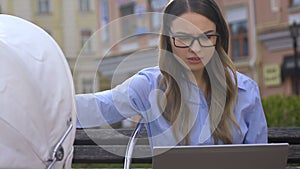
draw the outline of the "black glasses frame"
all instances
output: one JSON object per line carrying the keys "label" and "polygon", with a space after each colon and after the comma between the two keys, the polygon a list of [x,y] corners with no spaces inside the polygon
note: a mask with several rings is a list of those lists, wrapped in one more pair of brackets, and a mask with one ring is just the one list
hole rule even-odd
{"label": "black glasses frame", "polygon": [[[218,39],[220,36],[220,34],[212,34],[204,35],[206,34],[202,34],[198,36],[197,37],[189,35],[188,36],[186,35],[176,35],[172,36],[174,46],[178,48],[190,48],[193,44],[195,40],[197,40],[200,46],[203,47],[212,47],[216,46],[216,44],[212,45],[206,46],[202,44],[201,43],[199,39],[204,37],[209,39],[211,37],[215,37],[217,38],[216,41],[217,44]],[[175,40],[176,42],[175,38],[177,37],[189,37],[193,38],[193,39],[190,44],[191,45],[184,46],[180,46],[176,45]]]}

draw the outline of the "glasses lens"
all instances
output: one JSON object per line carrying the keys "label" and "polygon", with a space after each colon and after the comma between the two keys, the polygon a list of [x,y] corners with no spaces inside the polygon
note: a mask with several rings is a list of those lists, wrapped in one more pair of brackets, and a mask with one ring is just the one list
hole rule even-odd
{"label": "glasses lens", "polygon": [[192,44],[193,40],[193,37],[189,36],[175,36],[174,39],[175,45],[179,47],[188,47]]}
{"label": "glasses lens", "polygon": [[204,36],[200,36],[199,38],[199,41],[202,47],[211,47],[216,45],[217,40],[217,36],[215,35],[208,35]]}

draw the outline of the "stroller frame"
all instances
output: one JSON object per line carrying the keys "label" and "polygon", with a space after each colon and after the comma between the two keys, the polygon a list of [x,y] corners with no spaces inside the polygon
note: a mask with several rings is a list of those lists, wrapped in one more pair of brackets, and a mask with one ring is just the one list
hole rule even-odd
{"label": "stroller frame", "polygon": [[125,155],[124,168],[125,169],[131,169],[132,156],[133,154],[134,147],[136,144],[138,136],[139,137],[142,130],[144,126],[144,123],[141,122],[141,119],[136,126],[136,127],[131,135],[131,136],[128,143]]}

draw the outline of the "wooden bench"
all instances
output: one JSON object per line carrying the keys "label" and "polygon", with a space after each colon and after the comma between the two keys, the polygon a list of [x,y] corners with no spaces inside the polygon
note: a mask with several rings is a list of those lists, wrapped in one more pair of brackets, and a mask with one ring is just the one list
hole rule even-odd
{"label": "wooden bench", "polygon": [[[126,147],[133,129],[119,129],[115,130],[111,129],[95,129],[83,130],[77,129],[75,141],[74,146],[74,151],[73,164],[80,163],[90,164],[93,163],[112,163],[123,164]],[[287,161],[288,165],[285,169],[300,169],[300,127],[295,128],[269,128],[268,135],[269,143],[284,143],[286,142],[290,144],[288,157]],[[141,138],[139,138],[136,145],[134,149],[135,153],[144,152],[150,153],[150,148],[148,143],[147,134],[144,129],[141,133]],[[145,158],[132,158],[132,164],[142,163],[143,164],[151,164],[151,160],[150,156]],[[117,154],[121,154],[122,156],[117,155],[110,152],[117,152]]]}

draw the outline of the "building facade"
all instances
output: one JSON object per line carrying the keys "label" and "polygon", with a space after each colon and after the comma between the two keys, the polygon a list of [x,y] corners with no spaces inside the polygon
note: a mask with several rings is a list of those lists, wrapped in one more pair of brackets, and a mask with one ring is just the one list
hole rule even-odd
{"label": "building facade", "polygon": [[[258,45],[260,46],[259,53],[261,61],[260,65],[263,69],[261,75],[261,89],[263,96],[269,96],[275,93],[282,93],[288,95],[295,94],[295,88],[294,84],[295,78],[288,69],[293,69],[286,65],[290,65],[293,67],[294,62],[290,60],[286,61],[290,56],[294,58],[293,42],[289,28],[290,25],[294,22],[300,23],[300,0],[279,1],[274,1],[270,8],[265,9],[258,5],[256,11],[260,16],[265,16],[265,18],[259,18],[258,16],[256,30],[257,28]],[[300,42],[298,37],[296,41]],[[299,80],[299,74],[296,78]],[[298,63],[299,66],[299,60]]]}
{"label": "building facade", "polygon": [[[263,1],[257,0],[216,0],[221,6],[229,26],[231,35],[231,48],[230,53],[239,71],[246,74],[254,79],[259,85],[262,97],[265,97],[277,94],[291,95],[295,93],[294,90],[295,86],[294,84],[295,78],[291,75],[290,70],[294,63],[291,61],[291,57],[294,57],[293,42],[289,30],[289,26],[294,22],[300,23],[300,0],[288,0],[284,1],[278,0],[267,0]],[[291,65],[290,68],[285,67],[287,64]],[[285,62],[289,59],[288,63]]]}
{"label": "building facade", "polygon": [[[99,28],[98,19],[96,6],[97,2],[96,0],[54,0],[0,0],[0,12],[6,14],[14,15],[30,21],[38,25],[51,35],[61,47],[67,59],[74,74],[74,82],[76,91],[80,93],[83,92],[88,92],[92,91],[92,87],[90,83],[90,77],[94,77],[94,73],[89,70],[89,66],[81,64],[77,65],[79,70],[75,69],[77,59],[81,56],[81,58],[85,57],[88,63],[96,58],[98,42],[90,42],[86,45],[85,50],[82,50],[85,44],[93,33]],[[94,87],[98,87],[98,83],[93,83]]]}
{"label": "building facade", "polygon": [[[46,30],[58,42],[66,56],[73,74],[76,93],[85,93],[108,89],[120,83],[144,67],[157,65],[157,48],[161,17],[159,13],[170,0],[50,0],[0,0],[0,12],[18,16],[33,22]],[[289,25],[294,22],[300,22],[300,0],[216,0],[220,6],[230,29],[231,38],[230,43],[230,54],[238,70],[254,79],[259,85],[263,97],[269,96],[280,93],[286,95],[294,94],[295,78],[289,69],[293,68],[292,59],[294,55],[293,43],[289,30]]]}

